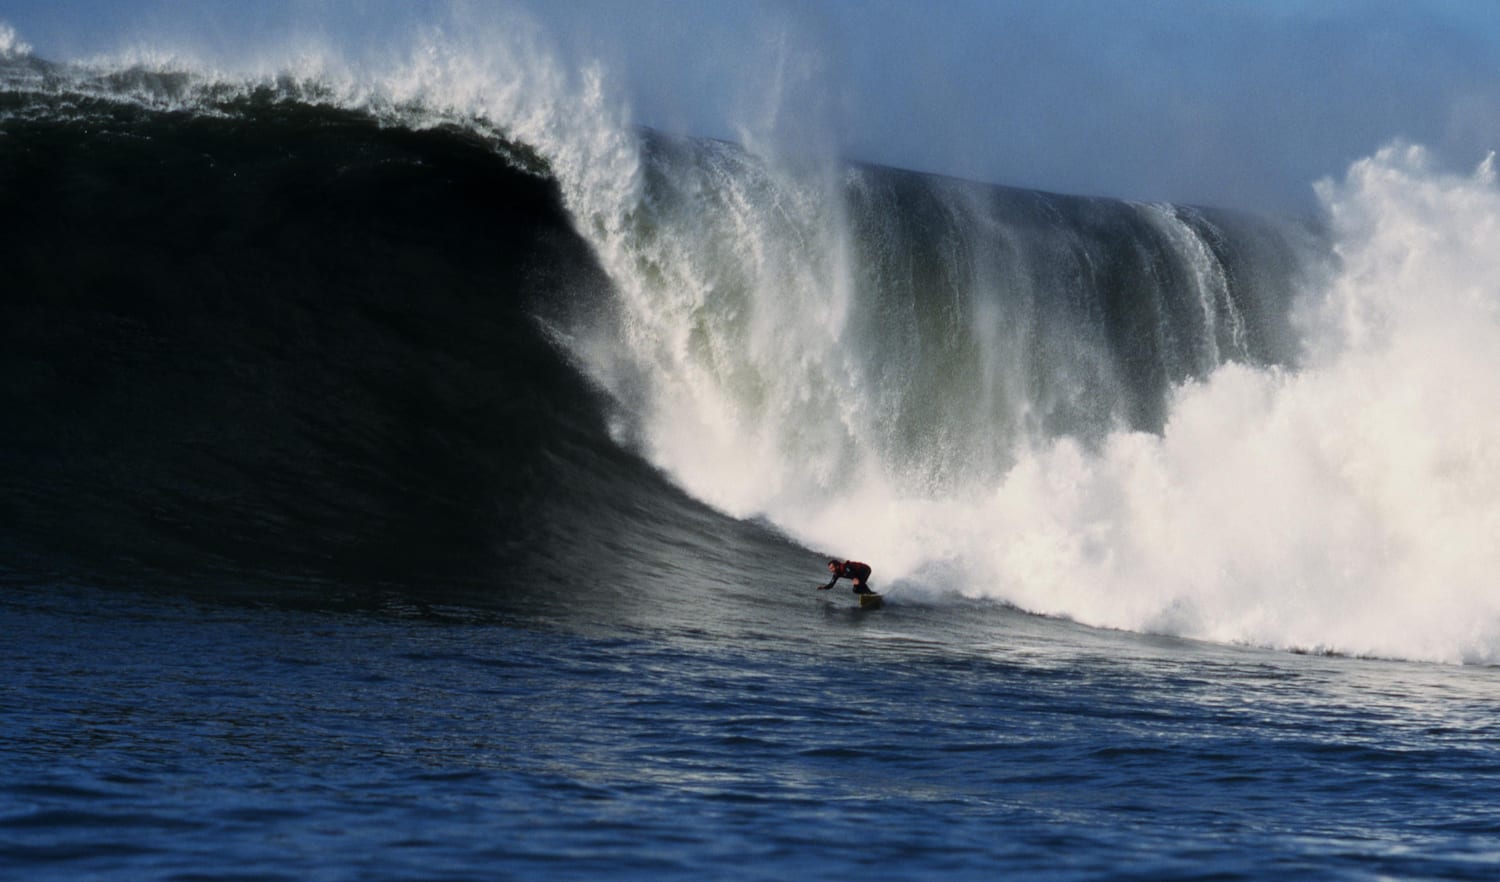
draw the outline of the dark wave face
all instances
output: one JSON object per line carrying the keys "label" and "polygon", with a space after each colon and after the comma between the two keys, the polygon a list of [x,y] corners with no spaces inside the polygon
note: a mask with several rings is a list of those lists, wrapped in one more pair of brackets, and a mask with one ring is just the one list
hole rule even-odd
{"label": "dark wave face", "polygon": [[585,306],[606,284],[587,246],[573,233],[553,182],[507,157],[504,146],[455,128],[418,131],[380,125],[367,115],[252,95],[207,112],[144,109],[127,103],[11,94],[0,132],[0,262],[7,274],[1,327],[0,544],[13,567],[127,581],[332,582],[423,589],[472,584],[480,597],[632,570],[618,548],[650,546],[638,533],[702,543],[733,533],[608,439],[597,395],[547,338],[538,319]]}
{"label": "dark wave face", "polygon": [[317,80],[222,81],[190,74],[57,67],[28,56],[7,61],[0,96],[0,263],[5,273],[0,452],[0,545],[12,574],[330,599],[396,592],[505,604],[638,599],[803,583],[823,570],[817,553],[876,559],[883,582],[990,595],[997,515],[981,511],[1020,459],[1063,440],[1102,450],[1118,430],[1163,432],[1176,389],[1227,364],[1287,365],[1298,357],[1289,308],[1303,264],[1300,231],[1231,212],[1038,193],[857,164],[787,166],[735,145],[630,129],[588,116],[513,130],[483,115],[337,97]]}
{"label": "dark wave face", "polygon": [[[398,585],[555,585],[602,573],[653,573],[670,561],[766,558],[761,546],[721,554],[722,542],[784,544],[774,534],[710,513],[609,437],[604,416],[609,402],[548,329],[619,327],[629,320],[547,167],[532,147],[459,125],[413,128],[272,87],[205,89],[188,76],[121,70],[87,82],[29,57],[9,68],[0,151],[5,286],[3,475],[4,541],[16,566],[84,571],[102,579],[202,579]],[[880,360],[863,362],[866,385],[898,395],[890,421],[871,430],[888,458],[920,472],[954,438],[981,438],[1001,464],[1026,426],[1009,415],[1026,410],[1034,431],[1096,435],[1119,419],[1157,428],[1169,386],[1228,358],[1282,360],[1283,305],[1255,300],[1286,285],[1222,279],[1218,339],[1203,340],[1203,293],[1164,235],[1127,204],[1030,193],[866,167],[851,170],[847,212],[862,294],[853,319]],[[732,256],[742,243],[715,238],[737,187],[772,202],[780,183],[733,146],[646,135],[647,189],[633,247],[678,245],[685,227],[709,230],[689,254],[715,264],[715,309],[744,315],[763,286]],[[1249,278],[1256,266],[1221,237],[1234,216],[1212,223],[1192,214],[1219,264]],[[1015,361],[1001,390],[974,377],[984,337]],[[950,298],[983,285],[1001,293],[999,314]],[[613,399],[647,410],[616,385]],[[797,241],[797,229],[756,231]],[[1006,235],[983,239],[998,217]]]}

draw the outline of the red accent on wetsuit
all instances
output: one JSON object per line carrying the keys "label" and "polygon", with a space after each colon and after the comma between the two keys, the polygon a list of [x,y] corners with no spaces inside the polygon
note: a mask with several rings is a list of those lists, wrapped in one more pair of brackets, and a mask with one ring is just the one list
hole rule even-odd
{"label": "red accent on wetsuit", "polygon": [[861,562],[853,561],[845,561],[841,566],[839,572],[839,576],[853,580],[857,579],[862,582],[868,578],[872,571],[870,566]]}

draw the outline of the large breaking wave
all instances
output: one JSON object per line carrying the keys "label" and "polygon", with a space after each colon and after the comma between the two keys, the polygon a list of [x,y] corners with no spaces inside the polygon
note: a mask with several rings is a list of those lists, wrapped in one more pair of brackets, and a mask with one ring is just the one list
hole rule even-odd
{"label": "large breaking wave", "polygon": [[[436,36],[378,74],[325,60],[234,75],[137,58],[78,67],[49,66],[6,37],[3,154],[9,344],[6,503],[13,552],[128,561],[148,550],[157,567],[352,573],[409,583],[438,571],[563,584],[583,561],[606,559],[613,579],[719,579],[727,558],[760,590],[775,591],[804,558],[781,544],[777,530],[814,549],[872,560],[886,585],[935,602],[950,591],[1103,626],[1315,650],[1490,663],[1499,651],[1500,398],[1484,390],[1500,348],[1493,247],[1500,202],[1489,165],[1465,177],[1434,170],[1417,147],[1393,146],[1320,187],[1326,229],[1212,209],[1045,194],[633,129],[602,71],[561,67],[525,29],[499,46],[460,50]],[[713,517],[669,488],[660,474],[731,517]]]}

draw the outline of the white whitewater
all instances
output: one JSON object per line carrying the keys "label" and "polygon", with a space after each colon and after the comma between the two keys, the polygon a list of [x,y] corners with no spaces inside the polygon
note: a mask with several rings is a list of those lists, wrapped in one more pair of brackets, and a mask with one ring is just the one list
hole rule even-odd
{"label": "white whitewater", "polygon": [[[872,561],[880,585],[906,584],[909,598],[955,592],[1095,625],[1270,646],[1454,662],[1500,662],[1500,333],[1500,196],[1490,161],[1471,176],[1435,170],[1419,148],[1394,145],[1319,186],[1341,268],[1302,295],[1303,357],[1295,371],[1242,362],[1246,329],[1211,249],[1175,208],[1144,207],[1198,287],[1204,379],[1177,388],[1161,433],[1114,431],[1091,445],[1045,431],[1048,413],[1079,390],[1117,383],[1086,338],[1056,337],[1045,355],[1058,370],[1044,397],[1035,395],[1041,309],[1057,292],[1058,255],[1035,254],[989,210],[955,191],[942,199],[956,284],[902,312],[880,293],[901,267],[871,271],[856,243],[848,199],[871,185],[861,171],[831,164],[788,170],[739,148],[701,149],[663,181],[602,70],[564,67],[532,26],[514,24],[423,35],[400,57],[352,61],[309,47],[229,72],[140,53],[129,62],[194,68],[205,91],[231,83],[298,83],[296,95],[375,111],[417,126],[452,121],[492,128],[537,149],[551,164],[577,223],[615,285],[615,304],[586,326],[558,330],[584,369],[620,403],[620,435],[697,496],[736,516],[763,516],[813,548]],[[0,56],[27,51],[13,31],[0,28]],[[884,223],[867,211],[860,233],[867,244]],[[1086,251],[1068,271],[1091,272]]]}
{"label": "white whitewater", "polygon": [[[980,382],[905,388],[925,367],[897,352],[868,353],[871,291],[849,290],[860,269],[842,264],[849,251],[831,195],[745,168],[688,186],[703,197],[691,231],[656,235],[679,249],[629,281],[624,342],[644,388],[635,387],[645,451],[695,494],[735,514],[764,516],[816,548],[877,561],[885,584],[900,578],[920,591],[951,590],[1100,626],[1306,650],[1486,664],[1500,659],[1500,403],[1489,379],[1500,376],[1500,201],[1488,163],[1472,177],[1432,170],[1420,148],[1393,147],[1353,166],[1345,180],[1319,185],[1342,269],[1303,296],[1304,360],[1295,371],[1220,361],[1243,345],[1244,328],[1208,249],[1166,209],[1152,209],[1199,282],[1209,376],[1177,389],[1162,433],[1115,432],[1098,447],[1021,433],[1007,470],[963,427],[931,434],[914,453],[885,430],[924,397],[967,396],[982,410],[1014,377],[1001,339],[1011,316],[981,297],[950,305],[983,358],[964,362],[958,345],[952,377],[977,374]],[[993,418],[999,435],[1024,414]]]}

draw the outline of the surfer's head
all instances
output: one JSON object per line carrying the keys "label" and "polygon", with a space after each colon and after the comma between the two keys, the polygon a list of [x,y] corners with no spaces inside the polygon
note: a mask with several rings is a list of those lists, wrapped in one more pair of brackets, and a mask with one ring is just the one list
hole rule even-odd
{"label": "surfer's head", "polygon": [[829,559],[827,565],[828,569],[832,572],[837,570],[841,565],[839,561],[835,559]]}

